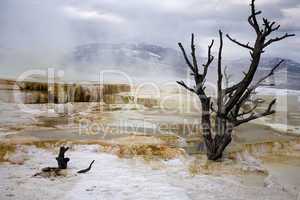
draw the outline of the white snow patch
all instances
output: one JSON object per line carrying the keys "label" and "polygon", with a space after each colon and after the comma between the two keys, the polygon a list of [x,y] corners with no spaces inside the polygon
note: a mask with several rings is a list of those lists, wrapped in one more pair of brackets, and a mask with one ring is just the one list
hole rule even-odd
{"label": "white snow patch", "polygon": [[[185,161],[177,159],[166,162],[166,166],[162,169],[155,170],[142,160],[138,159],[121,159],[114,155],[98,152],[98,145],[74,147],[65,154],[72,159],[69,163],[68,176],[64,177],[50,178],[37,178],[32,176],[42,168],[49,166],[56,166],[56,153],[31,147],[24,147],[22,152],[26,152],[30,159],[26,161],[23,165],[12,165],[4,164],[0,165],[0,174],[1,178],[0,191],[0,200],[13,199],[19,200],[30,199],[38,199],[49,200],[68,199],[72,200],[81,199],[94,199],[109,200],[130,199],[151,200],[156,199],[167,200],[212,199],[270,199],[274,200],[285,199],[296,199],[286,192],[271,188],[261,187],[249,187],[242,185],[237,182],[225,177],[218,177],[202,175],[194,176],[189,175]],[[87,174],[76,174],[77,170],[86,168],[92,160],[95,160],[93,167]]]}

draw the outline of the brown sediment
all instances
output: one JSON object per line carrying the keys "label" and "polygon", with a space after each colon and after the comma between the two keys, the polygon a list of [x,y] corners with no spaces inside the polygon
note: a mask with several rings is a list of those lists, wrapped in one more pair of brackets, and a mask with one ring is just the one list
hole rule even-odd
{"label": "brown sediment", "polygon": [[119,157],[123,158],[124,157],[128,157],[141,156],[146,160],[157,158],[163,159],[166,160],[173,159],[180,156],[185,155],[184,150],[176,148],[172,148],[166,145],[153,145],[149,144],[147,145],[119,145],[116,149],[116,153]]}
{"label": "brown sediment", "polygon": [[68,84],[58,83],[50,84],[42,82],[33,82],[26,81],[22,82],[16,82],[18,89],[23,92],[24,99],[24,103],[32,104],[53,102],[56,103],[79,102],[98,102],[102,101],[108,104],[125,104],[134,103],[143,105],[147,107],[151,108],[155,106],[159,106],[159,100],[157,99],[144,97],[140,96],[134,97],[129,95],[128,93],[131,92],[131,86],[126,84],[92,84],[94,83],[86,84]]}
{"label": "brown sediment", "polygon": [[[152,136],[141,136],[135,135],[111,140],[90,139],[80,140],[40,140],[35,138],[31,138],[15,140],[7,140],[0,144],[0,155],[2,159],[6,154],[8,152],[13,152],[18,145],[32,145],[38,148],[46,149],[50,149],[54,150],[63,145],[70,146],[71,150],[74,145],[100,145],[100,151],[111,153],[115,154],[121,158],[128,157],[140,156],[146,159],[158,158],[166,160],[175,158],[185,154],[185,151],[181,148],[169,146],[167,142],[164,141],[159,138],[155,138]],[[169,139],[163,138],[169,142],[170,138]],[[172,138],[173,143],[174,142],[175,138]]]}
{"label": "brown sediment", "polygon": [[169,146],[178,146],[178,144],[180,137],[176,135],[166,134],[160,134],[162,135],[158,135],[157,137],[164,142]]}
{"label": "brown sediment", "polygon": [[241,153],[246,152],[252,155],[259,157],[271,155],[284,156],[295,156],[300,157],[300,152],[296,150],[295,151],[295,146],[300,144],[300,138],[296,138],[292,140],[288,139],[264,141],[252,143],[235,144],[230,147],[227,152],[229,157],[235,158]]}
{"label": "brown sediment", "polygon": [[188,169],[191,175],[202,174],[219,176],[230,175],[247,175],[251,174],[260,175],[266,177],[268,174],[267,170],[260,168],[253,170],[251,170],[241,164],[239,161],[233,160],[228,159],[221,162],[214,162],[210,161],[205,158],[202,157],[195,160],[189,164]]}
{"label": "brown sediment", "polygon": [[157,106],[159,105],[159,101],[157,99],[142,97],[137,97],[137,101],[136,99],[137,104],[141,104],[145,106],[146,107],[153,108],[151,107]]}
{"label": "brown sediment", "polygon": [[50,84],[43,82],[34,82],[25,81],[21,82],[16,82],[18,89],[28,94],[25,98],[24,103],[46,103],[50,100],[52,102],[56,103],[79,102],[99,102],[103,99],[104,95],[110,95],[117,94],[123,92],[131,92],[131,87],[127,84],[92,84],[94,83],[86,84],[78,84],[56,83]]}
{"label": "brown sediment", "polygon": [[16,81],[7,79],[0,79],[0,85],[13,85],[17,82]]}
{"label": "brown sediment", "polygon": [[[107,152],[112,152],[122,158],[127,157],[142,156],[146,160],[155,159],[153,158],[158,158],[166,160],[173,159],[179,156],[185,155],[185,151],[182,149],[177,147],[175,144],[179,137],[173,136],[156,136],[158,137],[153,136],[149,136],[134,134],[136,135],[132,135],[118,138],[107,141],[106,142],[103,150]],[[174,145],[169,145],[172,143]]]}
{"label": "brown sediment", "polygon": [[12,145],[8,144],[0,143],[0,162],[2,162],[6,161],[5,156],[7,153],[11,153],[15,152],[16,148],[16,145]]}
{"label": "brown sediment", "polygon": [[70,119],[64,116],[56,117],[52,117],[40,116],[36,118],[39,120],[39,123],[34,124],[39,127],[43,127],[56,128],[57,125],[61,125],[68,124],[69,120]]}

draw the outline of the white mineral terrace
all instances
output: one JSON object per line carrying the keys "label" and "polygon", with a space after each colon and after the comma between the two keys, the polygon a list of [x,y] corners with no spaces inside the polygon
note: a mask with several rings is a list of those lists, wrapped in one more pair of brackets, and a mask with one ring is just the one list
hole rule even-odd
{"label": "white mineral terrace", "polygon": [[[264,199],[281,200],[296,199],[296,192],[289,192],[286,188],[276,181],[276,177],[270,176],[264,180],[260,180],[260,176],[247,176],[248,182],[243,182],[243,178],[237,176],[229,175],[217,176],[200,174],[193,176],[189,173],[188,166],[192,158],[179,157],[179,158],[167,161],[158,161],[146,162],[140,159],[121,159],[114,155],[100,152],[98,145],[92,145],[88,146],[77,146],[67,154],[71,159],[69,165],[69,169],[63,177],[46,178],[40,177],[31,177],[43,167],[56,165],[55,155],[52,151],[48,151],[36,148],[32,146],[20,147],[14,156],[15,161],[25,160],[22,165],[18,165],[4,164],[0,165],[1,186],[0,187],[0,199],[71,199],[102,199],[106,200],[125,199],[141,199],[148,200],[157,199],[168,200],[172,199],[176,200],[203,199],[257,199],[266,200]],[[95,160],[94,167],[88,173],[79,175],[76,171],[86,167],[91,160]],[[300,168],[298,159],[298,169]]]}
{"label": "white mineral terrace", "polygon": [[[230,200],[234,199],[245,200],[259,199],[282,200],[294,200],[299,199],[300,185],[300,159],[299,116],[298,95],[289,92],[289,99],[285,96],[278,96],[278,111],[275,116],[264,118],[237,128],[233,134],[233,141],[225,155],[223,162],[212,163],[206,160],[204,155],[197,151],[200,138],[198,129],[192,127],[200,124],[199,110],[192,105],[193,99],[178,102],[178,96],[183,95],[177,90],[172,90],[168,94],[164,91],[160,98],[155,98],[144,91],[132,102],[132,91],[109,94],[103,103],[74,102],[54,104],[50,103],[21,104],[11,101],[13,91],[4,89],[0,93],[0,200],[19,199],[60,199],[94,199],[109,200],[142,199],[182,200],[219,199]],[[68,169],[63,171],[61,176],[33,176],[45,167],[57,167],[56,158],[60,144],[72,147],[65,155],[71,159],[68,165]],[[103,129],[94,131],[93,126],[81,126],[82,119],[91,124],[100,124]],[[84,174],[76,174],[78,170],[86,168],[93,159],[95,162],[91,170]],[[269,99],[274,96],[272,92],[265,96]],[[114,135],[112,130],[120,132]],[[162,100],[168,95],[167,101]],[[163,101],[164,108],[160,107]],[[133,127],[137,129],[127,129]]]}

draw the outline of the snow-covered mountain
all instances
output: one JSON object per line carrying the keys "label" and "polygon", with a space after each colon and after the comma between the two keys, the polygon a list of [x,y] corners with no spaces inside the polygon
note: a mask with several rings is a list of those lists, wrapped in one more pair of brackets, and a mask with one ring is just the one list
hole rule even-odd
{"label": "snow-covered mountain", "polygon": [[[123,64],[127,62],[129,63],[133,62],[138,59],[147,61],[152,62],[161,62],[169,64],[174,63],[173,59],[177,57],[179,53],[175,50],[170,48],[165,48],[160,46],[147,44],[121,44],[99,43],[93,43],[89,44],[83,45],[76,47],[73,53],[73,61],[82,63],[105,62],[111,63],[119,65]],[[179,60],[177,58],[177,63]]]}
{"label": "snow-covered mountain", "polygon": [[73,52],[69,55],[65,61],[67,63],[75,68],[82,68],[83,65],[86,71],[113,69],[122,71],[132,76],[145,76],[143,77],[161,75],[162,73],[166,76],[176,76],[180,75],[186,71],[183,60],[181,58],[180,52],[170,48],[167,48],[155,45],[145,44],[124,44],[96,43],[77,46]]}
{"label": "snow-covered mountain", "polygon": [[[119,70],[126,73],[131,76],[135,76],[143,78],[151,77],[175,77],[186,78],[188,69],[181,53],[177,50],[156,45],[140,43],[142,44],[127,44],[123,43],[119,44],[103,43],[93,43],[79,46],[77,46],[64,61],[75,70],[83,70],[87,73],[93,73],[100,70],[112,69]],[[269,80],[266,84],[275,85],[274,87],[281,88],[295,89],[300,90],[300,64],[290,59],[286,59],[278,70],[273,78]],[[248,57],[235,60],[223,60],[224,65],[228,66],[228,73],[232,75],[232,81],[240,80],[243,76],[243,72],[247,71],[250,61]],[[256,79],[265,74],[275,65],[281,60],[281,58],[273,57],[263,57],[260,63]],[[216,62],[214,62],[209,70],[208,78],[212,81],[215,80],[216,70]],[[199,56],[199,63],[205,62],[205,58]]]}

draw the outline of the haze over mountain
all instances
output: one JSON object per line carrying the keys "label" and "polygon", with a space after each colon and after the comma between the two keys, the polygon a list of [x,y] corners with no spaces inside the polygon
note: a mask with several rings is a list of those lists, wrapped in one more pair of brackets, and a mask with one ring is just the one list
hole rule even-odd
{"label": "haze over mountain", "polygon": [[[105,72],[105,79],[108,81],[117,80],[127,81],[131,78],[133,81],[164,82],[169,81],[175,83],[176,80],[185,79],[191,79],[188,68],[180,51],[177,49],[146,43],[91,43],[80,45],[68,50],[64,50],[57,63],[46,65],[42,63],[39,65],[31,65],[26,63],[23,65],[19,62],[18,73],[15,72],[15,67],[11,67],[7,66],[2,68],[1,78],[6,78],[5,73],[15,74],[14,79],[28,69],[36,69],[46,71],[48,66],[64,71],[63,80],[84,81],[98,81],[100,77],[100,72]],[[300,63],[290,59],[285,59],[285,61],[275,74],[274,78],[268,80],[266,85],[270,84],[278,88],[296,89],[300,91]],[[250,62],[249,58],[241,57],[237,59],[228,59],[224,56],[223,61],[223,67],[228,66],[228,74],[232,74],[230,82],[235,82],[241,79],[244,71],[246,72]],[[270,68],[284,58],[276,57],[269,57],[265,54],[260,63],[259,71],[256,78],[258,78],[268,72]],[[215,84],[216,72],[216,59],[209,70],[207,79],[213,84]],[[1,51],[0,58],[5,58],[10,52]],[[199,56],[199,65],[206,61],[205,57]]]}
{"label": "haze over mountain", "polygon": [[[84,68],[83,73],[98,73],[102,70],[114,70],[123,72],[132,77],[137,77],[149,80],[170,80],[189,77],[189,73],[183,57],[179,51],[174,49],[151,44],[147,44],[143,43],[139,44],[128,44],[122,43],[118,44],[104,43],[93,43],[77,46],[64,60],[64,66],[72,66],[73,70],[79,70]],[[276,88],[300,89],[300,82],[297,77],[300,75],[300,64],[290,59],[286,59],[277,57],[263,57],[260,63],[259,70],[256,78],[258,78],[266,73],[282,59],[285,60],[275,74],[274,78],[270,79],[266,84],[274,84]],[[230,60],[223,59],[223,65],[228,67],[228,73],[232,76],[231,81],[234,82],[238,80],[243,76],[243,72],[246,72],[250,62],[249,58],[240,58],[242,59]],[[214,62],[209,71],[208,81],[213,81],[216,74],[216,66]],[[199,63],[205,63],[205,58],[203,57],[199,57]]]}
{"label": "haze over mountain", "polygon": [[184,72],[186,68],[182,67],[184,63],[179,52],[171,48],[167,48],[156,45],[142,43],[140,44],[129,44],[121,43],[123,44],[100,43],[93,43],[76,47],[72,53],[66,57],[64,65],[74,66],[74,69],[78,69],[84,66],[86,70],[93,72],[97,72],[105,70],[112,70],[121,71],[127,73],[128,75],[137,77],[141,76],[145,78],[161,75],[162,72],[167,80],[168,77],[178,76]]}

